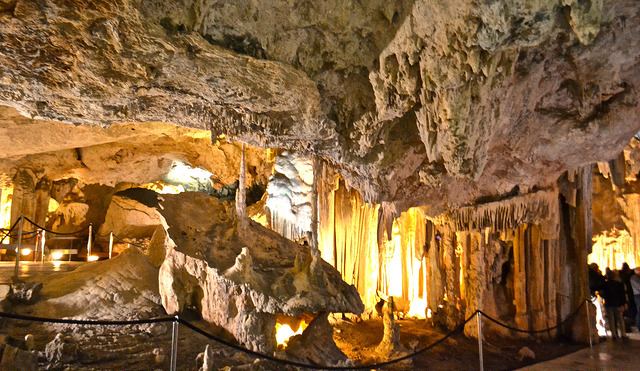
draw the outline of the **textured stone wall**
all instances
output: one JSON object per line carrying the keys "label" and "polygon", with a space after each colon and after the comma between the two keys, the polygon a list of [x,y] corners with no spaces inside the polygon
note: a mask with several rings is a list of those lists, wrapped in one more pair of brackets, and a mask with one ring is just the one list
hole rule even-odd
{"label": "textured stone wall", "polygon": [[547,186],[566,170],[614,157],[638,129],[639,21],[637,4],[632,0],[578,2],[565,0],[476,2],[372,1],[365,4],[336,0],[320,4],[307,0],[233,3],[214,1],[133,1],[70,3],[54,0],[10,2],[0,13],[0,105],[17,108],[27,118],[106,126],[119,122],[167,122],[229,135],[232,139],[264,147],[282,147],[316,153],[334,163],[351,187],[358,189],[366,202],[395,202],[399,211],[427,202],[434,208],[462,205],[489,197],[500,199],[519,186],[524,192],[536,186]]}

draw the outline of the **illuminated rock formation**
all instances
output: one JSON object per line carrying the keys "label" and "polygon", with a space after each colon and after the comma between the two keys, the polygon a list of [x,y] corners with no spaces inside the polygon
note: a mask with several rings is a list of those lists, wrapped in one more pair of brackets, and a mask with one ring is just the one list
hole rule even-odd
{"label": "illuminated rock formation", "polygon": [[640,266],[640,141],[634,137],[630,143],[617,158],[594,166],[594,198],[593,202],[594,214],[593,248],[589,258],[589,262],[596,262],[602,268],[621,269],[622,263],[627,262],[631,267]]}
{"label": "illuminated rock formation", "polygon": [[[170,181],[170,171],[187,167],[211,172],[211,185],[230,200],[239,175],[240,149],[246,144],[246,186],[265,185],[271,175],[270,225],[288,238],[317,237],[320,255],[357,289],[370,315],[381,297],[392,295],[400,313],[427,317],[451,327],[479,308],[521,328],[536,329],[555,324],[586,298],[586,263],[596,234],[595,258],[607,265],[619,265],[618,251],[627,259],[639,252],[638,157],[636,149],[625,148],[640,123],[640,8],[635,0],[449,1],[293,1],[245,2],[178,0],[84,2],[20,0],[0,2],[0,177],[5,206],[12,197],[11,220],[23,214],[65,231],[103,223],[114,194],[135,186],[155,189],[166,184],[209,193],[209,183],[181,174],[184,184]],[[166,196],[162,213],[166,221],[168,249],[161,280],[166,309],[171,312],[200,304],[204,317],[228,329],[240,341],[256,349],[273,350],[274,315],[325,311],[361,311],[354,289],[341,283],[337,274],[315,254],[250,223],[246,234],[237,232],[227,208],[205,196]],[[180,197],[201,197],[207,208],[179,204]],[[577,323],[561,330],[584,340],[586,331]],[[282,154],[272,175],[273,153]],[[118,227],[109,219],[102,232]],[[49,196],[57,202],[48,214]]]}
{"label": "illuminated rock formation", "polygon": [[270,353],[276,349],[276,320],[279,315],[298,316],[326,311],[345,312],[360,314],[363,310],[362,302],[355,288],[343,282],[339,273],[324,261],[311,255],[308,249],[283,238],[276,233],[252,222],[240,231],[236,226],[235,212],[214,198],[200,193],[184,193],[177,195],[163,195],[160,212],[168,233],[166,258],[160,269],[160,290],[163,305],[169,314],[179,312],[190,306],[197,307],[204,319],[222,327],[231,333],[238,341],[252,349]]}

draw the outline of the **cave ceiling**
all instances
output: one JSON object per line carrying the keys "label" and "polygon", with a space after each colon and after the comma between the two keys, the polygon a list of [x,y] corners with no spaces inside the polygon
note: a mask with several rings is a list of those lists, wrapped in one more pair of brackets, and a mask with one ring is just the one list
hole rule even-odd
{"label": "cave ceiling", "polygon": [[1,155],[3,159],[132,140],[130,136],[157,135],[170,124],[207,131],[255,146],[288,148],[323,156],[370,202],[392,201],[401,209],[416,205],[430,205],[436,210],[552,184],[563,171],[616,156],[640,128],[640,8],[634,0],[446,1],[305,1],[301,0],[247,1],[52,1],[0,0],[0,95]]}

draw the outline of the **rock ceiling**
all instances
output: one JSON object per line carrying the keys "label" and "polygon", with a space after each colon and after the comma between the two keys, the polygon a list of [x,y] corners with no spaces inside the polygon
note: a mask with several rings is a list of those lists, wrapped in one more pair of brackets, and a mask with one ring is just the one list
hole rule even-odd
{"label": "rock ceiling", "polygon": [[[168,123],[227,135],[231,139],[262,147],[291,148],[320,155],[333,164],[367,201],[393,201],[401,208],[428,203],[436,209],[508,194],[517,186],[521,192],[550,184],[565,170],[614,157],[640,128],[640,8],[634,0],[444,1],[310,1],[302,0],[246,1],[184,0],[54,1],[0,0],[0,106],[0,117],[3,157],[73,148],[126,139],[131,133],[111,125],[118,123]],[[166,126],[145,125],[142,131],[166,130]]]}

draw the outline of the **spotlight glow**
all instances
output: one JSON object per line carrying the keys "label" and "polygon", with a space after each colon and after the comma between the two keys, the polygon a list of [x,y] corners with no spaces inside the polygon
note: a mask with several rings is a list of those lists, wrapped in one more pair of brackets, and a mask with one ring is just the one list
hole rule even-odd
{"label": "spotlight glow", "polygon": [[62,252],[53,252],[52,255],[51,254],[53,260],[58,260],[62,258],[63,254]]}
{"label": "spotlight glow", "polygon": [[304,330],[308,325],[305,321],[301,321],[299,327],[295,332],[289,325],[278,323],[276,325],[276,338],[277,344],[286,349],[289,339],[293,336],[302,334]]}
{"label": "spotlight glow", "polygon": [[21,255],[26,256],[30,255],[32,251],[30,250],[32,249],[24,248],[26,249],[21,249]]}
{"label": "spotlight glow", "polygon": [[96,255],[91,255],[88,257],[88,261],[96,261],[100,258]]}

